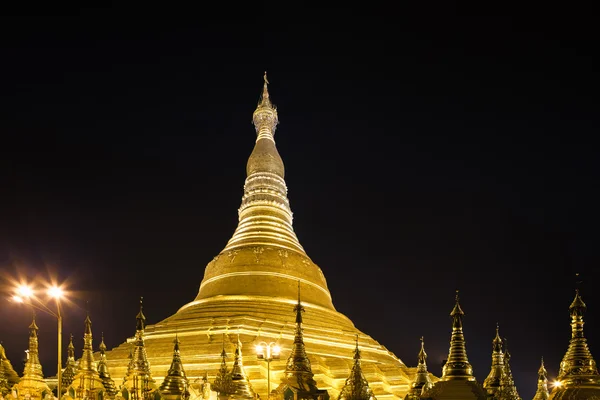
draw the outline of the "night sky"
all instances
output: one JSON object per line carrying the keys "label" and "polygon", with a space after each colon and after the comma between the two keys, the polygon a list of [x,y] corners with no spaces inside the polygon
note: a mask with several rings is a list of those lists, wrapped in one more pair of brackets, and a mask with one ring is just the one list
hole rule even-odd
{"label": "night sky", "polygon": [[[75,303],[65,308],[65,344],[72,331],[79,358],[86,310],[90,312],[97,347],[101,331],[110,349],[134,334],[139,297],[144,296],[144,311],[150,324],[161,321],[195,298],[207,263],[222,250],[236,227],[247,161],[256,137],[251,121],[262,87],[264,70],[268,71],[271,99],[278,108],[280,123],[274,137],[284,161],[295,230],[308,255],[323,269],[336,308],[410,366],[416,366],[420,337],[424,335],[430,371],[438,376],[448,351],[455,291],[460,290],[468,355],[480,383],[489,373],[496,322],[508,343],[518,390],[524,399],[532,398],[542,355],[552,380],[570,339],[569,310],[579,272],[581,293],[588,306],[585,331],[592,353],[600,362],[600,292],[593,290],[598,278],[599,168],[595,136],[599,127],[596,75],[591,62],[597,50],[596,24],[584,9],[577,16],[523,18],[459,16],[450,9],[436,17],[423,10],[382,17],[347,18],[332,11],[305,25],[270,25],[276,18],[257,15],[249,24],[209,25],[210,13],[195,20],[115,16],[118,11],[95,9],[70,17],[3,17],[0,35],[0,266],[8,288],[8,278],[56,276],[69,284]],[[16,370],[21,373],[31,311],[7,302],[0,309],[0,337]],[[39,315],[41,357],[46,375],[56,374],[56,327],[52,317]]]}

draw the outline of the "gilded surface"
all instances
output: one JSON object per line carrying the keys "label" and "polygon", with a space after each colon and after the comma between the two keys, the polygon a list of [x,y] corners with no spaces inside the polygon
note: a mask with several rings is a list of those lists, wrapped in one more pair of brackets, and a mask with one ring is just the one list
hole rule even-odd
{"label": "gilded surface", "polygon": [[417,372],[414,380],[411,386],[411,390],[406,396],[404,400],[415,400],[420,399],[422,394],[428,392],[434,386],[428,372],[426,363],[427,355],[424,348],[424,340],[421,336],[421,347],[420,351],[418,355],[418,361]]}
{"label": "gilded surface", "polygon": [[104,342],[104,336],[102,336],[101,341],[99,348],[100,358],[98,362],[98,372],[99,376],[103,383],[106,393],[109,398],[114,398],[117,392],[116,385],[109,372],[107,360],[106,356],[106,352],[107,348]]}
{"label": "gilded surface", "polygon": [[549,398],[548,382],[547,377],[547,371],[544,365],[543,359],[542,358],[540,369],[539,367],[538,374],[537,389],[535,394],[533,400],[548,400]]}
{"label": "gilded surface", "polygon": [[[295,322],[289,310],[296,302],[298,280],[302,286],[302,304],[307,310],[303,324],[303,337],[317,385],[327,389],[332,396],[337,396],[350,372],[355,336],[359,334],[362,356],[362,369],[378,399],[399,399],[404,397],[410,385],[406,366],[382,345],[357,329],[347,317],[335,310],[323,273],[304,251],[293,230],[292,217],[284,176],[284,166],[275,144],[274,133],[279,121],[277,111],[271,102],[265,81],[260,100],[252,119],[257,132],[254,148],[248,160],[244,193],[239,211],[239,224],[225,248],[208,264],[196,299],[183,307],[174,315],[154,325],[147,326],[143,336],[155,379],[165,376],[169,367],[173,340],[177,332],[186,345],[180,352],[191,385],[199,389],[204,373],[212,382],[219,370],[223,335],[225,335],[227,351],[233,354],[238,332],[243,343],[277,342],[284,355],[293,349],[295,333]],[[267,398],[267,373],[265,365],[256,360],[254,353],[243,357],[246,372],[254,390]],[[116,380],[126,375],[130,342],[136,339],[131,340],[110,351],[111,373]],[[272,381],[277,381],[283,374],[286,365],[282,362],[271,362]]]}
{"label": "gilded surface", "polygon": [[462,321],[464,313],[460,306],[457,292],[455,305],[450,315],[452,319],[452,330],[449,353],[447,361],[442,370],[442,377],[428,390],[423,390],[422,397],[434,400],[453,400],[462,399],[484,400],[488,397],[483,388],[475,379],[472,368],[468,360],[463,332],[463,325]]}
{"label": "gilded surface", "polygon": [[[34,318],[29,328],[30,331],[27,358],[22,376],[17,384],[13,388],[12,392],[16,394],[18,400],[30,399],[28,400],[41,400],[45,397],[51,395],[51,390],[43,378],[42,367],[39,360],[38,335],[39,328],[37,326]],[[7,397],[13,397],[10,393]]]}
{"label": "gilded surface", "polygon": [[594,397],[600,397],[600,375],[597,368],[596,363],[589,350],[583,329],[584,323],[584,314],[587,308],[580,295],[579,290],[576,290],[576,294],[574,299],[569,308],[569,312],[571,317],[571,339],[566,353],[561,362],[557,380],[561,384],[553,389],[550,395],[550,399],[590,399]]}
{"label": "gilded surface", "polygon": [[180,342],[177,336],[174,341],[173,358],[169,369],[167,375],[161,384],[159,390],[163,398],[170,400],[185,400],[190,397],[189,388],[189,383],[185,373],[180,354],[180,347],[179,349]]}
{"label": "gilded surface", "polygon": [[71,384],[67,389],[67,396],[72,399],[87,400],[100,399],[104,397],[105,390],[103,382],[98,373],[96,362],[94,359],[93,348],[92,324],[89,315],[85,318],[84,341],[82,356],[79,361],[78,369]]}
{"label": "gilded surface", "polygon": [[349,376],[346,381],[342,389],[338,400],[376,400],[376,399],[362,371],[360,359],[360,352],[357,337],[356,342],[356,348],[354,354],[354,363]]}
{"label": "gilded surface", "polygon": [[229,399],[252,399],[256,396],[251,384],[247,378],[243,363],[242,348],[242,344],[238,334],[235,351],[233,367],[232,365],[230,384],[231,386]]}
{"label": "gilded surface", "polygon": [[492,363],[490,372],[484,381],[483,386],[489,396],[493,396],[497,391],[501,385],[502,377],[504,373],[505,367],[503,346],[503,342],[499,334],[499,327],[497,324],[496,330],[496,334],[492,342]]}
{"label": "gilded surface", "polygon": [[14,369],[10,361],[6,355],[5,349],[0,342],[0,395],[5,396],[15,384],[19,382],[19,377],[17,373]]}

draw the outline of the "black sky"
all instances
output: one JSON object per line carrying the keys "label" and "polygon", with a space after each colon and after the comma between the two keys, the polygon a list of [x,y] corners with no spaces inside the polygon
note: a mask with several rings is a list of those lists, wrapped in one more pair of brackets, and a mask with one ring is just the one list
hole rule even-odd
{"label": "black sky", "polygon": [[[89,308],[97,339],[103,331],[109,349],[133,334],[139,297],[143,295],[148,323],[158,322],[195,297],[207,263],[223,248],[235,228],[245,175],[245,164],[256,137],[250,120],[261,90],[263,70],[268,70],[271,98],[278,107],[280,122],[275,139],[284,162],[296,233],[310,256],[323,269],[337,309],[412,367],[424,335],[430,370],[439,377],[448,346],[455,289],[460,289],[469,358],[481,383],[489,371],[496,322],[509,341],[516,383],[523,398],[532,398],[541,356],[553,378],[570,339],[568,307],[574,295],[576,271],[582,275],[581,291],[588,306],[586,332],[593,355],[600,356],[600,296],[594,289],[597,279],[599,226],[597,73],[591,64],[598,47],[594,21],[585,9],[572,16],[527,18],[466,16],[449,11],[438,17],[420,11],[387,18],[323,18],[318,22],[274,27],[257,17],[255,24],[208,25],[209,15],[197,20],[120,17],[117,10],[80,11],[80,17],[3,17],[0,42],[2,83],[0,90],[0,265],[6,276],[56,273],[79,292],[78,306],[65,310],[65,335],[73,331],[79,356],[85,309]],[[0,308],[0,338],[19,373],[30,314],[7,303]],[[52,320],[40,315],[42,361],[47,375],[55,373],[55,328]]]}

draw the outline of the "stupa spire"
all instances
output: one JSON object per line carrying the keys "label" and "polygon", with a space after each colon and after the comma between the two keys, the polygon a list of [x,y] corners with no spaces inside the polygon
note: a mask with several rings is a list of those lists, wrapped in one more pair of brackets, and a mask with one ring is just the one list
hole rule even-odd
{"label": "stupa spire", "polygon": [[450,315],[453,320],[449,354],[447,361],[442,370],[442,380],[463,380],[474,381],[473,370],[471,365],[468,360],[465,343],[462,320],[464,315],[459,303],[459,294],[456,290],[455,305]]}
{"label": "stupa spire", "polygon": [[[238,212],[238,225],[224,249],[207,266],[196,301],[223,295],[249,295],[293,299],[295,295],[292,282],[301,279],[308,284],[304,302],[334,310],[329,291],[324,277],[319,267],[310,260],[298,239],[293,228],[293,215],[287,193],[284,164],[275,144],[274,133],[279,122],[277,111],[270,98],[268,81],[265,74],[261,96],[252,118],[256,133],[254,148],[247,161],[244,192]],[[248,285],[248,279],[252,280],[252,284]]]}
{"label": "stupa spire", "polygon": [[180,349],[179,347],[180,343],[177,334],[174,341],[173,358],[171,365],[165,378],[159,388],[162,397],[168,400],[184,400],[190,397],[189,388],[189,383],[184,370],[180,354]]}
{"label": "stupa spire", "polygon": [[492,361],[490,373],[484,381],[483,386],[487,393],[491,396],[495,394],[499,388],[501,384],[502,377],[504,373],[505,364],[504,359],[503,342],[499,334],[499,326],[497,323],[496,328],[496,334],[492,342]]}
{"label": "stupa spire", "polygon": [[314,379],[310,361],[306,352],[303,336],[302,322],[302,313],[306,311],[301,302],[300,293],[300,282],[298,282],[298,301],[294,308],[296,316],[296,328],[294,340],[291,352],[288,358],[282,381],[289,386],[307,392],[314,392],[318,390]]}
{"label": "stupa spire", "polygon": [[25,363],[23,374],[14,388],[18,394],[18,398],[22,400],[26,396],[33,400],[42,400],[47,396],[52,394],[51,390],[44,379],[42,368],[39,358],[38,339],[38,327],[35,320],[35,313],[34,311],[32,323],[29,326],[29,344],[27,352],[27,359]]}
{"label": "stupa spire", "polygon": [[251,399],[255,398],[255,393],[245,372],[243,364],[242,345],[238,333],[233,364],[231,374],[231,391],[230,398],[239,399]]}
{"label": "stupa spire", "polygon": [[98,370],[99,376],[102,381],[108,397],[112,398],[116,395],[117,391],[114,381],[111,377],[108,368],[106,354],[107,347],[104,341],[104,337],[103,332],[101,336],[101,341],[99,345],[100,359],[98,362]]}
{"label": "stupa spire", "polygon": [[133,347],[133,352],[123,382],[123,387],[131,393],[134,398],[140,399],[144,398],[147,394],[156,389],[154,380],[151,375],[150,366],[147,357],[144,339],[145,321],[146,319],[143,313],[143,296],[140,299],[140,309],[136,317],[136,330]]}
{"label": "stupa spire", "polygon": [[338,400],[374,400],[376,399],[365,377],[361,367],[361,355],[358,343],[358,333],[356,336],[356,347],[354,351],[354,362],[349,377],[346,379],[345,384],[341,390]]}
{"label": "stupa spire", "polygon": [[422,336],[420,339],[421,343],[421,347],[418,355],[418,359],[417,372],[414,380],[411,385],[411,388],[409,392],[405,397],[405,400],[416,400],[421,398],[422,393],[426,392],[431,389],[433,385],[427,369],[426,358],[427,360],[427,355],[424,348],[424,339]]}
{"label": "stupa spire", "polygon": [[587,308],[581,297],[578,289],[576,289],[575,297],[569,308],[571,319],[571,326],[572,336],[566,353],[560,365],[559,373],[557,379],[563,383],[563,386],[568,385],[600,380],[600,375],[597,368],[596,363],[588,347],[587,340],[584,336],[584,315]]}
{"label": "stupa spire", "polygon": [[516,387],[513,376],[512,371],[510,367],[510,362],[511,356],[508,350],[507,340],[508,339],[504,338],[504,372],[502,376],[500,386],[496,394],[500,399],[515,400],[521,400]]}
{"label": "stupa spire", "polygon": [[30,378],[43,379],[43,373],[41,364],[39,358],[39,350],[38,333],[39,329],[36,323],[35,317],[35,313],[34,311],[32,322],[29,326],[30,333],[29,336],[29,342],[27,358],[25,365],[23,374],[23,378]]}
{"label": "stupa spire", "polygon": [[93,346],[92,327],[91,319],[88,313],[85,320],[84,338],[84,342],[82,356],[79,362],[78,372],[86,371],[92,373],[97,373],[97,368],[93,353]]}
{"label": "stupa spire", "polygon": [[75,359],[75,350],[73,342],[73,334],[70,335],[69,343],[67,349],[67,359],[66,364],[61,376],[62,389],[66,390],[72,383],[75,376],[77,372],[77,367]]}
{"label": "stupa spire", "polygon": [[220,397],[227,398],[231,391],[231,374],[228,369],[227,364],[227,354],[225,348],[225,334],[223,334],[223,339],[221,357],[221,364],[214,381],[211,387],[217,392]]}
{"label": "stupa spire", "polygon": [[547,375],[547,371],[544,365],[543,357],[542,359],[540,367],[538,371],[537,389],[533,399],[531,400],[548,400],[549,396],[548,384]]}

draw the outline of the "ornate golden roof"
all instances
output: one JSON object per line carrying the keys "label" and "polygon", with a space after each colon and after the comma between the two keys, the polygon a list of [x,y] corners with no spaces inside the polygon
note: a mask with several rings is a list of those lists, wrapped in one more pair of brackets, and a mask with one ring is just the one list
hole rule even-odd
{"label": "ornate golden roof", "polygon": [[84,342],[82,356],[79,361],[78,369],[67,391],[74,393],[74,399],[83,399],[96,398],[99,394],[106,392],[102,379],[100,377],[94,357],[92,343],[93,339],[92,332],[92,323],[88,313],[84,322],[85,326],[84,331]]}
{"label": "ornate golden roof", "polygon": [[504,360],[503,343],[499,333],[499,326],[497,323],[496,330],[496,334],[492,342],[492,363],[490,372],[482,384],[484,388],[489,395],[495,394],[499,387],[500,387],[505,365]]}
{"label": "ornate golden roof", "polygon": [[230,398],[237,399],[251,399],[255,398],[255,394],[244,369],[242,351],[242,342],[241,342],[238,333],[233,364],[231,372],[231,387]]}
{"label": "ornate golden roof", "polygon": [[558,383],[551,392],[550,399],[590,399],[596,396],[600,400],[600,375],[597,368],[596,363],[590,352],[583,330],[584,322],[584,315],[587,308],[581,297],[578,288],[574,299],[569,308],[571,319],[571,339],[567,351],[560,364],[559,373],[557,379]]}
{"label": "ornate golden roof", "polygon": [[521,400],[516,387],[510,366],[510,362],[511,356],[508,350],[507,344],[507,340],[505,337],[504,340],[505,349],[504,356],[504,367],[502,377],[500,382],[500,386],[496,393],[496,397],[501,400]]}
{"label": "ornate golden roof", "polygon": [[289,390],[295,393],[294,398],[303,399],[316,399],[320,397],[329,398],[326,391],[318,389],[311,366],[311,362],[307,354],[303,338],[302,325],[303,320],[302,313],[306,311],[302,304],[300,296],[300,282],[298,282],[298,301],[294,308],[296,316],[296,330],[292,349],[287,361],[285,370],[281,379],[281,384],[274,390],[281,397],[286,398],[285,393]]}
{"label": "ornate golden roof", "polygon": [[43,379],[43,375],[42,366],[39,359],[39,354],[38,333],[39,329],[35,321],[35,314],[32,321],[29,327],[30,332],[29,339],[29,343],[27,357],[24,369],[23,375],[24,379],[26,377],[30,379]]}
{"label": "ornate golden roof", "polygon": [[145,319],[143,312],[143,297],[140,300],[140,309],[136,317],[136,330],[132,355],[128,365],[127,372],[124,377],[122,387],[128,391],[137,393],[133,397],[141,398],[145,398],[148,393],[156,389],[155,381],[152,377],[149,363],[147,357],[144,339]]}
{"label": "ornate golden roof", "polygon": [[40,363],[38,349],[38,328],[35,322],[35,314],[33,320],[29,327],[30,331],[29,338],[29,344],[26,361],[23,374],[18,383],[14,387],[17,393],[18,400],[22,400],[26,399],[33,400],[41,400],[52,393],[43,376],[42,367]]}
{"label": "ornate golden roof", "polygon": [[432,388],[433,384],[430,377],[428,372],[426,363],[427,355],[424,348],[424,339],[425,338],[421,337],[421,348],[418,355],[418,359],[417,372],[414,380],[411,386],[411,390],[406,396],[404,400],[413,400],[420,399],[422,393],[426,392]]}
{"label": "ornate golden roof", "polygon": [[73,336],[71,333],[69,343],[67,349],[67,359],[66,364],[61,376],[62,390],[66,390],[71,384],[77,372],[77,364],[76,366],[74,347],[73,340]]}
{"label": "ornate golden roof", "polygon": [[184,370],[179,348],[180,342],[177,336],[174,341],[173,360],[166,376],[159,388],[160,393],[164,398],[171,399],[187,399],[189,396],[189,384]]}
{"label": "ornate golden roof", "polygon": [[338,400],[376,400],[376,399],[362,371],[360,360],[360,352],[358,342],[358,334],[356,340],[356,347],[354,353],[354,362],[350,374],[345,383],[340,393]]}
{"label": "ornate golden roof", "polygon": [[449,353],[447,361],[443,367],[441,379],[445,381],[450,380],[465,380],[474,381],[473,370],[471,365],[468,360],[464,338],[462,321],[464,313],[460,306],[458,292],[457,290],[455,305],[450,315],[453,321]]}
{"label": "ornate golden roof", "polygon": [[547,379],[547,371],[545,368],[543,358],[542,358],[540,367],[538,371],[537,389],[535,394],[533,400],[549,400],[549,392],[547,384],[548,380]]}
{"label": "ornate golden roof", "polygon": [[103,333],[101,337],[101,342],[99,346],[100,356],[98,363],[98,371],[100,378],[102,381],[107,394],[111,398],[115,396],[117,392],[117,389],[114,381],[111,377],[109,372],[107,363],[106,352],[107,348],[104,342],[104,338]]}
{"label": "ornate golden roof", "polygon": [[227,366],[227,354],[225,348],[225,334],[223,334],[222,350],[220,355],[221,357],[221,364],[214,381],[212,385],[213,390],[217,392],[221,396],[227,397],[232,391],[231,380],[231,374]]}

